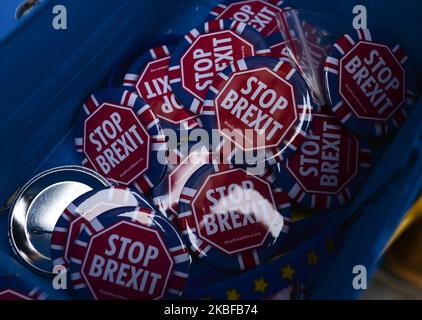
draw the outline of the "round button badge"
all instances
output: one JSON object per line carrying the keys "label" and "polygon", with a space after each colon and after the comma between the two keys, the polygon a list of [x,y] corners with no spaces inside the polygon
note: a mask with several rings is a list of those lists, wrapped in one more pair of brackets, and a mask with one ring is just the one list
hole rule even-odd
{"label": "round button badge", "polygon": [[78,152],[83,153],[85,157],[82,162],[83,165],[94,169],[114,183],[125,186],[132,185],[140,192],[146,193],[159,182],[166,168],[165,157],[159,157],[160,152],[164,155],[166,148],[165,138],[158,120],[149,106],[139,98],[136,94],[124,89],[103,89],[90,96],[84,104],[83,109],[77,121],[75,144]]}

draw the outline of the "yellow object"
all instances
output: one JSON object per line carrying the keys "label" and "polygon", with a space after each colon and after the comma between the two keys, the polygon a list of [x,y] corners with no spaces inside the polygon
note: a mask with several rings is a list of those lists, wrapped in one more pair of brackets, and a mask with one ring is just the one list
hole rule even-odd
{"label": "yellow object", "polygon": [[422,217],[422,196],[420,196],[418,200],[416,202],[408,212],[399,226],[392,237],[386,247],[387,250],[404,232],[404,231],[408,229],[411,224],[417,220],[417,219]]}
{"label": "yellow object", "polygon": [[227,295],[227,299],[230,300],[238,300],[240,299],[240,295],[236,289],[232,289],[226,292]]}
{"label": "yellow object", "polygon": [[410,210],[396,231],[386,248],[388,249],[385,258],[385,267],[396,276],[417,287],[422,288],[422,203],[422,195]]}
{"label": "yellow object", "polygon": [[295,271],[290,264],[285,267],[281,269],[282,277],[284,279],[292,279],[295,273]]}
{"label": "yellow object", "polygon": [[312,251],[307,254],[307,260],[309,265],[316,265],[318,263],[319,257],[313,249]]}
{"label": "yellow object", "polygon": [[268,284],[263,277],[254,281],[254,287],[255,292],[265,292],[268,286]]}

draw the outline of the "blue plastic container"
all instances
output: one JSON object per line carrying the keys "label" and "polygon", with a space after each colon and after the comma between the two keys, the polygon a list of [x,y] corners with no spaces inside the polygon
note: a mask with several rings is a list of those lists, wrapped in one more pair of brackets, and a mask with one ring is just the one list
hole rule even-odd
{"label": "blue plastic container", "polygon": [[[92,90],[104,85],[107,74],[115,63],[130,47],[151,41],[160,33],[183,34],[204,20],[210,9],[219,1],[195,0],[176,1],[172,0],[105,0],[91,1],[73,0],[49,1],[45,0],[38,8],[18,22],[9,17],[15,13],[12,1],[0,1],[0,98],[0,142],[2,153],[0,161],[0,203],[4,203],[19,186],[39,171],[58,165],[78,163],[78,159],[72,148],[72,124],[81,102]],[[186,298],[261,298],[273,294],[292,283],[303,282],[309,285],[311,299],[346,299],[358,297],[362,292],[352,289],[353,267],[358,264],[366,266],[370,274],[374,270],[389,239],[405,213],[420,192],[422,181],[422,102],[418,101],[408,122],[389,143],[379,148],[379,160],[370,177],[353,203],[343,210],[300,221],[292,230],[292,236],[285,249],[291,252],[261,267],[242,274],[229,274],[207,269],[207,279],[202,276],[205,265],[195,264]],[[327,22],[333,17],[343,21],[352,21],[354,3],[367,5],[369,27],[381,30],[401,43],[413,61],[420,84],[422,67],[422,41],[417,37],[422,31],[422,4],[411,1],[375,0],[325,1],[293,0],[288,2],[303,10],[311,17]],[[7,217],[4,213],[0,218],[0,274],[18,274],[50,291],[52,297],[62,299],[70,296],[66,292],[57,292],[51,289],[50,279],[43,278],[29,271],[12,257],[7,238]],[[52,9],[56,4],[65,5],[68,13],[68,30],[55,30],[52,26]],[[283,277],[282,270],[288,266],[300,266],[292,277]],[[262,278],[268,285],[264,291],[256,290],[255,283]],[[320,259],[310,264],[308,259],[313,251]]]}

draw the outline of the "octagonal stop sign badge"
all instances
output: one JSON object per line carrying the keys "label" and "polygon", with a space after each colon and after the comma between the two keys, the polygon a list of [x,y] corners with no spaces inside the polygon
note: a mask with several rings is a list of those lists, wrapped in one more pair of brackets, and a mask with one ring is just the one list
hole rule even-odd
{"label": "octagonal stop sign badge", "polygon": [[268,148],[278,147],[297,121],[298,115],[296,108],[295,93],[292,84],[273,70],[265,67],[255,69],[235,72],[227,81],[223,81],[222,85],[216,85],[219,91],[214,100],[219,131],[243,150],[247,151]]}
{"label": "octagonal stop sign badge", "polygon": [[338,193],[355,177],[358,172],[359,166],[359,141],[332,116],[321,114],[314,114],[312,127],[305,142],[301,146],[300,151],[291,156],[287,162],[287,168],[301,186],[305,192],[326,195],[334,195]]}
{"label": "octagonal stop sign badge", "polygon": [[216,74],[222,71],[233,62],[255,54],[255,50],[254,45],[243,38],[231,30],[221,30],[223,31],[212,32],[200,35],[195,40],[186,52],[181,59],[182,84],[184,88],[199,100],[203,101],[210,86]]}
{"label": "octagonal stop sign badge", "polygon": [[414,69],[406,52],[398,43],[373,33],[368,29],[359,29],[350,33],[345,34],[334,43],[330,52],[325,60],[323,73],[329,106],[334,114],[342,123],[361,136],[372,137],[380,137],[388,135],[399,129],[406,121],[418,97],[415,78]]}
{"label": "octagonal stop sign badge", "polygon": [[207,243],[229,255],[244,252],[262,246],[271,232],[275,233],[273,227],[281,217],[277,210],[277,206],[269,183],[260,177],[249,175],[244,169],[234,169],[232,170],[219,172],[209,175],[193,200],[191,205],[194,216],[199,237]]}
{"label": "octagonal stop sign badge", "polygon": [[171,123],[176,124],[195,118],[196,116],[185,109],[179,102],[174,94],[169,82],[168,70],[170,58],[169,56],[163,58],[150,61],[145,67],[136,84],[136,91],[151,107],[153,111],[159,118]]}
{"label": "octagonal stop sign badge", "polygon": [[104,103],[99,107],[85,120],[84,127],[83,150],[90,164],[100,173],[106,177],[120,184],[127,185],[131,183],[138,177],[148,169],[150,148],[150,137],[147,131],[137,117],[132,108],[108,103]]}
{"label": "octagonal stop sign badge", "polygon": [[91,237],[82,266],[81,273],[92,295],[98,300],[122,299],[129,300],[149,300],[162,298],[165,292],[173,268],[174,262],[158,232],[145,226],[128,221],[121,221],[112,225]]}
{"label": "octagonal stop sign badge", "polygon": [[388,46],[379,44],[372,42],[361,41],[340,59],[340,73],[339,77],[340,89],[340,95],[358,118],[379,121],[386,121],[402,106],[406,98],[405,72],[401,64],[397,59]]}
{"label": "octagonal stop sign badge", "polygon": [[211,13],[217,19],[231,19],[243,22],[253,27],[266,37],[273,34],[279,30],[277,23],[277,20],[283,12],[282,8],[279,6],[282,1],[276,0],[265,1],[261,0],[250,0],[248,1],[238,1],[228,5],[229,6],[221,5],[217,6]]}

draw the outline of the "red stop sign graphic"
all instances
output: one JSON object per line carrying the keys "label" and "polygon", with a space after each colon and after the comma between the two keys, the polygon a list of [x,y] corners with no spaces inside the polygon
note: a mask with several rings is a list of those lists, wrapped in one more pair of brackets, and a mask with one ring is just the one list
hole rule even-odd
{"label": "red stop sign graphic", "polygon": [[261,178],[249,175],[244,169],[236,169],[217,173],[209,176],[193,200],[191,207],[194,214],[199,237],[227,254],[234,254],[262,246],[276,220],[279,216],[271,190],[270,184]]}
{"label": "red stop sign graphic", "polygon": [[315,113],[312,122],[312,126],[306,140],[301,146],[300,150],[287,159],[287,168],[306,192],[320,194],[338,194],[358,172],[359,150],[359,142],[348,130],[341,126],[334,117]]}
{"label": "red stop sign graphic", "polygon": [[[283,139],[297,120],[298,118],[294,93],[292,85],[273,71],[267,68],[257,69],[234,73],[217,95],[214,101],[216,107],[218,123],[218,129],[230,140],[244,150],[254,150],[262,148],[276,147],[280,145]],[[230,135],[226,134],[230,131]]]}
{"label": "red stop sign graphic", "polygon": [[26,300],[34,300],[27,296],[10,289],[6,289],[8,290],[0,291],[0,301],[7,301]]}
{"label": "red stop sign graphic", "polygon": [[84,152],[93,167],[100,173],[110,179],[120,184],[128,185],[148,169],[150,148],[150,136],[131,108],[107,103],[104,103],[93,113],[88,117],[84,124]]}
{"label": "red stop sign graphic", "polygon": [[91,292],[96,299],[103,300],[123,299],[136,300],[149,300],[163,298],[174,263],[164,243],[157,231],[148,228],[128,221],[122,221],[102,231],[91,238],[84,260],[81,272]]}
{"label": "red stop sign graphic", "polygon": [[358,118],[379,121],[385,121],[389,119],[405,101],[405,73],[401,65],[394,56],[389,47],[374,43],[361,41],[340,60],[340,93],[342,97]]}
{"label": "red stop sign graphic", "polygon": [[177,100],[170,85],[168,71],[170,57],[166,57],[161,59],[149,62],[143,71],[136,85],[136,91],[150,106],[153,112],[160,118],[171,123],[178,124],[181,122],[194,118],[196,116],[186,110]]}
{"label": "red stop sign graphic", "polygon": [[231,19],[243,22],[253,27],[257,30],[264,36],[268,36],[278,31],[277,19],[283,13],[282,9],[265,1],[257,0],[252,0],[248,1],[239,1],[228,6],[221,14],[217,16],[217,19],[222,19],[226,20]]}
{"label": "red stop sign graphic", "polygon": [[189,48],[183,56],[181,62],[182,84],[184,88],[201,101],[203,101],[207,93],[209,87],[217,74],[222,71],[232,63],[241,59],[255,55],[255,50],[253,45],[229,29],[223,31],[215,32],[201,35],[195,39],[194,43]]}

